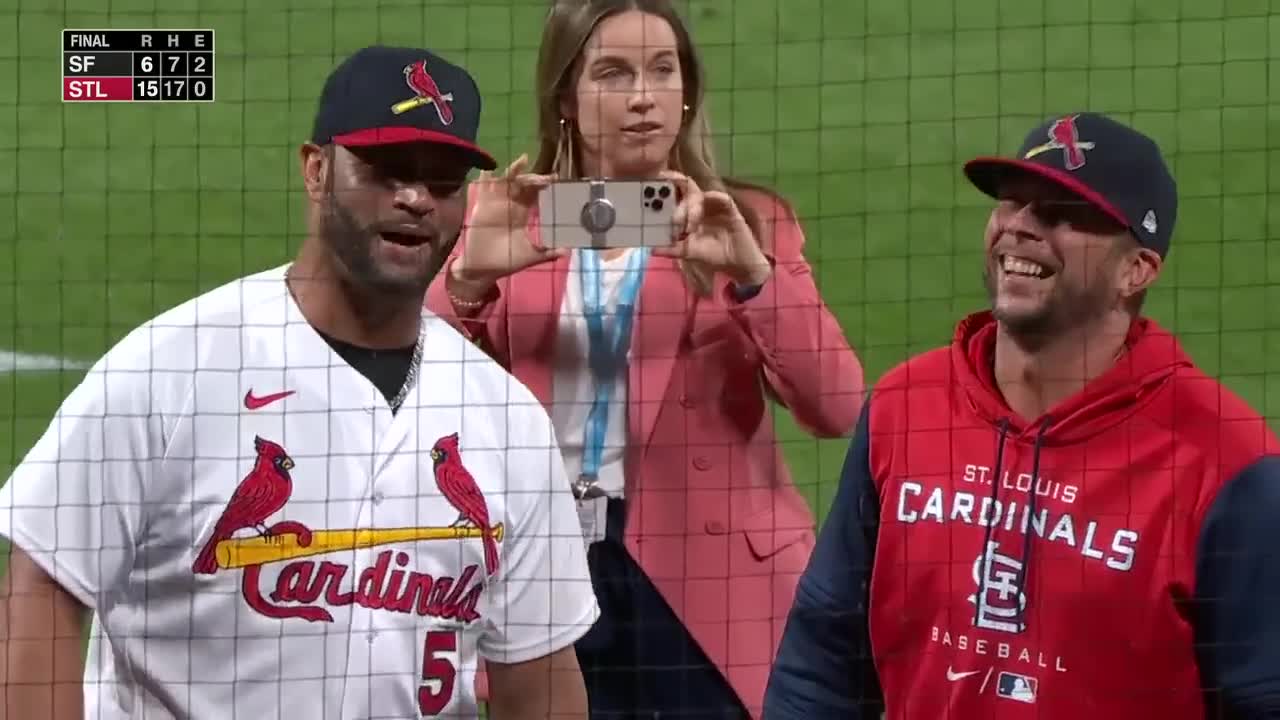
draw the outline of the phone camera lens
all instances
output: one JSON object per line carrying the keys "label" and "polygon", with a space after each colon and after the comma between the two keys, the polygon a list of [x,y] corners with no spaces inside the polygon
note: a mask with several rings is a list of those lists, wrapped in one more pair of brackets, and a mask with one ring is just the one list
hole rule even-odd
{"label": "phone camera lens", "polygon": [[655,189],[651,186],[646,186],[643,191],[644,197],[648,199],[653,198],[655,194]]}
{"label": "phone camera lens", "polygon": [[652,201],[651,206],[652,210],[656,212],[661,211],[664,203],[662,199],[656,199]]}
{"label": "phone camera lens", "polygon": [[664,199],[669,197],[670,193],[670,187],[661,187],[658,193],[660,195],[658,196]]}

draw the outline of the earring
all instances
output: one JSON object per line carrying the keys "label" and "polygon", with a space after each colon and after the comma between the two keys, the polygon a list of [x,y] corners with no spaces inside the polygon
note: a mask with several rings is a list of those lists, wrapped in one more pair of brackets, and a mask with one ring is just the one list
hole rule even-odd
{"label": "earring", "polygon": [[573,144],[573,135],[566,118],[562,117],[559,122],[559,135],[556,145],[556,155],[553,165],[553,171],[570,176],[574,173],[573,162],[574,151]]}

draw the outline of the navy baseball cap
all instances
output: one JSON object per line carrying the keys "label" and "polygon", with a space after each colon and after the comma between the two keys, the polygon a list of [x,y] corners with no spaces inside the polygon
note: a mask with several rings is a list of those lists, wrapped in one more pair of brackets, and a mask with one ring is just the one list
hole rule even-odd
{"label": "navy baseball cap", "polygon": [[1141,245],[1158,253],[1162,258],[1167,255],[1176,220],[1178,201],[1176,183],[1155,141],[1133,128],[1100,114],[1082,112],[1049,119],[1027,135],[1016,157],[979,157],[964,164],[964,173],[978,189],[990,196],[997,197],[1001,183],[1014,174],[1032,174],[1056,183],[1100,209],[1133,232]]}
{"label": "navy baseball cap", "polygon": [[354,147],[421,142],[453,145],[468,151],[475,167],[492,171],[498,166],[492,156],[477,145],[482,100],[476,82],[464,69],[427,50],[397,47],[371,46],[359,50],[336,67],[324,84],[313,128],[312,143]]}

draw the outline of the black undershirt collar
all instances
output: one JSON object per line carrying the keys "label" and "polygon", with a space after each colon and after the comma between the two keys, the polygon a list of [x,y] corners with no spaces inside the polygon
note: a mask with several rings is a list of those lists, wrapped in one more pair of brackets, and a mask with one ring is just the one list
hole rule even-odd
{"label": "black undershirt collar", "polygon": [[320,331],[320,335],[342,359],[367,378],[383,395],[389,403],[400,391],[408,375],[413,358],[415,345],[399,348],[377,350],[359,346],[334,338]]}

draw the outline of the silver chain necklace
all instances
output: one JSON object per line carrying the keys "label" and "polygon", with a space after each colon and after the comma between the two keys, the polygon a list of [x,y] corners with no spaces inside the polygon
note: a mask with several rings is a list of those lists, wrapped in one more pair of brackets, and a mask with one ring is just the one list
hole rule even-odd
{"label": "silver chain necklace", "polygon": [[425,325],[420,321],[418,336],[413,352],[410,365],[404,382],[394,398],[389,402],[393,413],[398,412],[410,392],[417,383],[424,345]]}
{"label": "silver chain necklace", "polygon": [[[389,403],[393,413],[398,412],[409,394],[417,383],[424,346],[425,336],[425,325],[420,318],[417,338],[412,355],[410,366],[404,382],[395,396]],[[294,268],[291,266],[285,273],[285,282],[286,288],[296,307],[300,308],[300,304],[296,293],[292,285],[292,273]]]}

